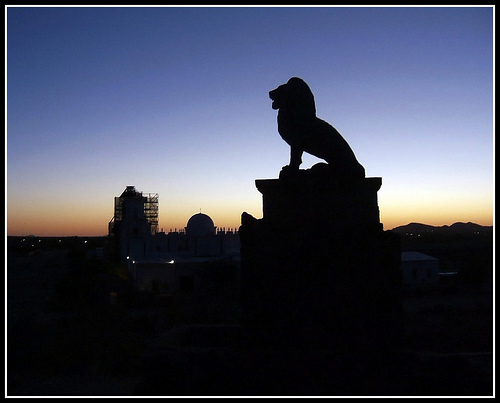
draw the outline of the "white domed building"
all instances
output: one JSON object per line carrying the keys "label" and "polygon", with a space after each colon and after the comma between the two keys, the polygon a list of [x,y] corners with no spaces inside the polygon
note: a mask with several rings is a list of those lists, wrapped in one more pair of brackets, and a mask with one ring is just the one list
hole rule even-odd
{"label": "white domed building", "polygon": [[188,237],[203,237],[216,235],[216,227],[213,221],[209,216],[201,212],[194,215],[189,219],[185,228],[187,238]]}
{"label": "white domed building", "polygon": [[223,232],[218,233],[217,228],[214,224],[213,220],[207,215],[200,212],[190,217],[185,228],[185,232],[187,249],[187,254],[196,257],[219,257],[227,254],[227,238]]}

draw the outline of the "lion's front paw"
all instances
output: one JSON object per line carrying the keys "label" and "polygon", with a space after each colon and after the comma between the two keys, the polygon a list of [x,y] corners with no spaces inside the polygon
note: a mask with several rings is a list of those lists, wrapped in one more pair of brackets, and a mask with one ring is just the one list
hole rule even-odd
{"label": "lion's front paw", "polygon": [[282,171],[293,171],[295,172],[299,170],[299,168],[300,164],[295,165],[295,164],[293,165],[287,165],[282,167]]}
{"label": "lion's front paw", "polygon": [[289,165],[287,165],[282,167],[281,172],[288,173],[290,173],[298,171],[298,166],[297,168],[293,166]]}
{"label": "lion's front paw", "polygon": [[289,165],[285,165],[287,166],[283,166],[280,172],[279,176],[280,178],[284,177],[288,177],[293,176],[297,174],[299,170],[298,167],[296,167]]}

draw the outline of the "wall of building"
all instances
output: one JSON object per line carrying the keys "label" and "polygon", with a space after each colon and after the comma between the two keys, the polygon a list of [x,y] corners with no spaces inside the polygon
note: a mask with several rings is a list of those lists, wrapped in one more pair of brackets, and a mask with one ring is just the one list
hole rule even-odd
{"label": "wall of building", "polygon": [[129,275],[135,288],[140,291],[150,292],[156,294],[169,294],[182,292],[187,293],[201,290],[206,279],[206,269],[217,262],[224,263],[224,260],[218,260],[207,257],[208,258],[194,258],[178,260],[162,261],[137,261],[129,260]]}
{"label": "wall of building", "polygon": [[429,257],[429,259],[409,260],[402,260],[401,265],[403,277],[403,285],[409,287],[430,287],[438,285],[439,277],[440,263],[438,259]]}

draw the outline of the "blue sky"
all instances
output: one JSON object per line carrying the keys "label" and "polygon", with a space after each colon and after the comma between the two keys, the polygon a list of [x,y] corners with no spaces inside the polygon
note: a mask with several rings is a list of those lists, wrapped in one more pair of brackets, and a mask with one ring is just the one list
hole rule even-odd
{"label": "blue sky", "polygon": [[[141,191],[160,194],[160,227],[166,229],[184,227],[190,216],[200,211],[210,215],[218,227],[237,227],[243,210],[261,218],[263,201],[254,184],[255,179],[276,178],[289,157],[289,147],[277,133],[276,110],[272,110],[268,92],[295,75],[306,80],[315,95],[317,115],[337,128],[347,140],[369,176],[383,177],[378,200],[384,229],[417,221],[438,226],[464,220],[492,226],[494,189],[493,82],[493,7],[138,7],[7,7],[6,197],[7,233],[11,235],[104,235],[113,213],[113,199],[131,184]],[[321,160],[305,155],[303,169]]]}

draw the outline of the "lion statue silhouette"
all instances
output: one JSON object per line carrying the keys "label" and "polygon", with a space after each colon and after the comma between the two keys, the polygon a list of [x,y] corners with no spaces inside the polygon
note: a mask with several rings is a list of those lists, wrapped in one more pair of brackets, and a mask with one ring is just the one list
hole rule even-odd
{"label": "lion statue silhouette", "polygon": [[363,167],[357,160],[353,151],[347,142],[335,128],[325,121],[316,116],[316,112],[314,96],[308,85],[301,78],[293,77],[283,84],[268,93],[272,101],[272,108],[278,111],[277,121],[279,134],[291,146],[290,163],[282,168],[282,173],[291,174],[299,171],[303,152],[307,152],[312,155],[325,160],[327,164],[321,163],[315,165],[321,165],[329,174],[342,181],[358,180],[365,178],[365,171]]}

